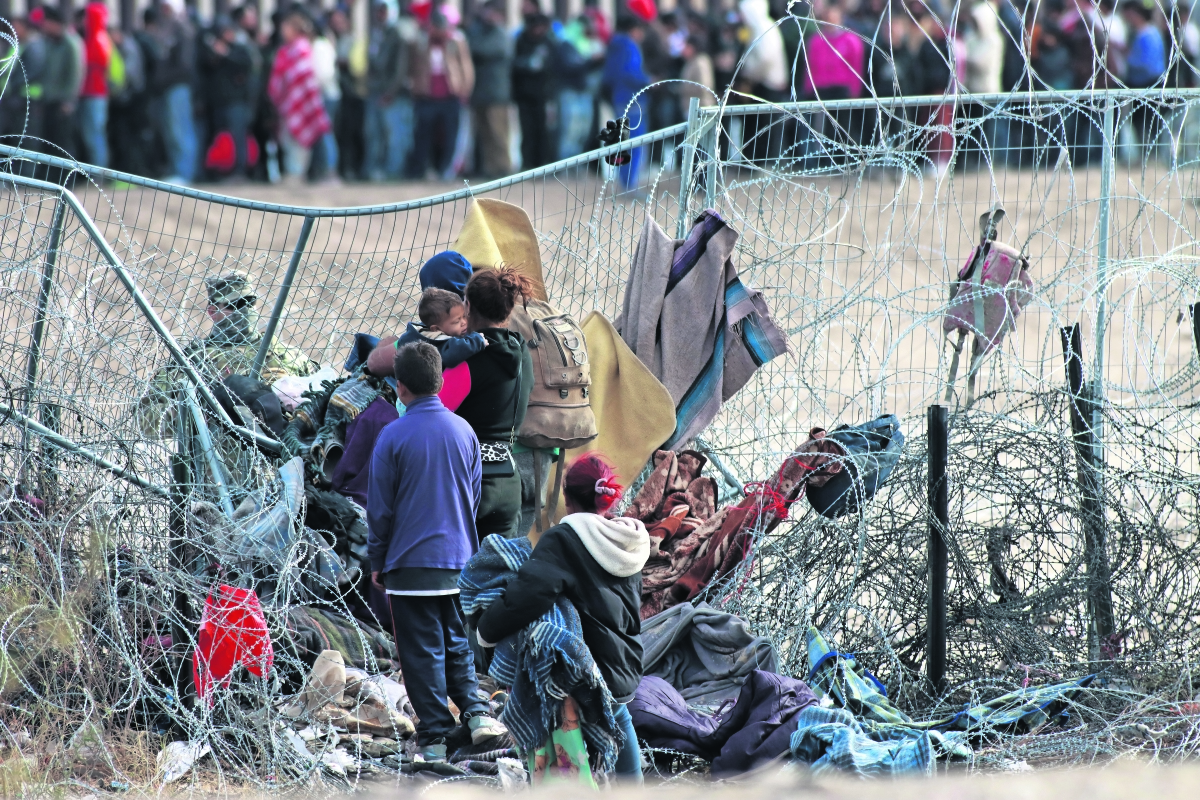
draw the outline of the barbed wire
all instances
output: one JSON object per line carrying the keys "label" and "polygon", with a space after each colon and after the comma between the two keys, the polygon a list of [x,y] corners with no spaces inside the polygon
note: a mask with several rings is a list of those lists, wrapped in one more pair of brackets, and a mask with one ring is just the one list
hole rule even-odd
{"label": "barbed wire", "polygon": [[[665,227],[714,206],[740,234],[736,258],[744,279],[762,290],[793,351],[763,367],[704,434],[707,444],[741,480],[766,480],[814,426],[861,422],[885,412],[900,415],[908,437],[904,456],[882,491],[856,516],[832,522],[794,505],[790,522],[758,535],[744,564],[704,596],[774,639],[784,672],[805,676],[804,630],[813,624],[883,679],[896,702],[915,716],[938,714],[1018,687],[1098,671],[1103,679],[1075,698],[1066,727],[1021,736],[995,733],[978,745],[973,768],[1096,763],[1136,751],[1164,761],[1193,757],[1197,746],[1196,625],[1200,617],[1200,448],[1194,431],[1199,387],[1191,313],[1199,291],[1196,98],[1159,90],[1140,94],[1018,95],[997,103],[966,97],[786,105],[730,91],[691,128],[645,147],[657,167],[624,181],[598,157],[482,194],[525,207],[539,236],[551,298],[572,314],[618,314],[639,230],[648,214]],[[308,526],[305,507],[279,514],[291,487],[280,477],[281,462],[207,419],[235,515],[224,514],[214,471],[196,449],[196,422],[181,394],[149,429],[139,417],[139,402],[171,355],[98,248],[92,230],[110,244],[151,306],[180,343],[205,336],[203,277],[235,268],[249,271],[265,301],[279,296],[306,210],[232,207],[214,198],[134,185],[76,183],[92,222],[65,211],[54,190],[11,173],[0,188],[0,287],[4,324],[0,424],[0,729],[15,752],[40,752],[60,740],[61,781],[151,781],[154,767],[130,757],[120,730],[150,731],[157,739],[205,743],[214,752],[204,779],[278,787],[303,784],[319,773],[343,787],[360,775],[324,761],[339,745],[326,720],[311,716],[307,755],[292,744],[298,723],[283,712],[301,693],[310,664],[294,618],[310,609],[339,616],[370,674],[388,671],[360,597],[332,576],[330,536]],[[414,209],[318,220],[301,256],[279,337],[321,364],[340,365],[357,331],[387,334],[414,315],[417,267],[458,235],[469,197]],[[950,423],[949,689],[930,693],[924,680],[928,520],[924,412],[944,391],[950,355],[942,329],[949,285],[977,239],[977,217],[998,203],[1009,213],[1002,238],[1028,256],[1036,288],[1014,331],[978,370],[979,396],[956,395]],[[1108,311],[1102,350],[1085,347],[1085,362],[1100,375],[1101,495],[1117,636],[1101,643],[1088,607],[1081,486],[1058,328],[1082,322],[1092,344],[1101,301]],[[190,663],[205,600],[222,582],[256,589],[276,651],[270,678],[240,674],[212,705],[195,700]],[[400,775],[404,763],[384,758],[354,763]],[[254,550],[253,531],[278,533],[279,547]],[[42,428],[89,451],[85,457],[54,445]],[[31,367],[31,338],[39,319],[44,331]]]}

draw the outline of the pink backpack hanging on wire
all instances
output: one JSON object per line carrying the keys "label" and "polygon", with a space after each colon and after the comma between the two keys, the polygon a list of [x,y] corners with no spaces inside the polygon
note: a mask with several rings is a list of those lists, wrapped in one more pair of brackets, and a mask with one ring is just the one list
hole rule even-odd
{"label": "pink backpack hanging on wire", "polygon": [[974,400],[976,375],[983,357],[1000,345],[1006,333],[1015,327],[1015,319],[1031,299],[1032,281],[1028,274],[1029,262],[1022,252],[1004,243],[995,241],[996,228],[1005,215],[1004,210],[998,206],[980,216],[980,242],[972,251],[956,280],[951,284],[949,306],[942,326],[947,336],[958,331],[946,386],[945,401],[951,401],[963,345],[968,334],[973,334],[971,359],[968,375],[967,405]]}

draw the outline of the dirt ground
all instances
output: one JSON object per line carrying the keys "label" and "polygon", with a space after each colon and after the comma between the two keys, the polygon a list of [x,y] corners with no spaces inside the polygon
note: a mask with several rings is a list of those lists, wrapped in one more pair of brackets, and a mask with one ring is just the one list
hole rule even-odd
{"label": "dirt ground", "polygon": [[[718,798],[725,800],[775,800],[782,797],[821,800],[1015,800],[1130,800],[1137,797],[1158,800],[1192,800],[1200,790],[1200,765],[1151,766],[1127,763],[1106,768],[1065,770],[1015,774],[994,774],[952,775],[929,780],[916,779],[863,781],[841,777],[813,777],[801,769],[776,769],[717,786],[708,783],[649,785],[643,790],[617,789],[610,793],[629,798],[659,798],[663,800],[684,800]],[[452,798],[495,797],[495,793],[445,784],[424,793],[426,797]],[[366,794],[381,799],[409,793],[403,788],[373,785]],[[546,790],[534,795],[563,796],[563,790]],[[413,796],[422,791],[411,790]]]}

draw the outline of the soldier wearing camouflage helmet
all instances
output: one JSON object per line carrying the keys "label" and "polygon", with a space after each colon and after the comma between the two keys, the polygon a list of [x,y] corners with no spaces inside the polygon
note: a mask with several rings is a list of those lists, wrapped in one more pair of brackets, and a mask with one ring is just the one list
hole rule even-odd
{"label": "soldier wearing camouflage helmet", "polygon": [[[253,283],[246,271],[236,270],[204,278],[208,301],[206,312],[212,323],[212,329],[206,337],[191,341],[182,351],[206,380],[216,383],[231,375],[249,375],[262,340],[258,327],[257,294]],[[287,375],[308,376],[320,369],[302,350],[285,345],[276,338],[267,354],[262,367],[260,380],[269,385]],[[156,424],[161,415],[161,409],[168,404],[170,391],[183,377],[175,364],[159,369],[141,405],[145,411],[149,405],[160,407],[160,413],[144,419]]]}

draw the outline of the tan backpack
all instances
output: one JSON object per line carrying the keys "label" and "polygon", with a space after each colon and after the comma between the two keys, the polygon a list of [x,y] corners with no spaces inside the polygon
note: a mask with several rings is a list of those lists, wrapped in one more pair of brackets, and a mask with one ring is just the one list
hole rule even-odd
{"label": "tan backpack", "polygon": [[586,344],[582,330],[576,321],[544,301],[530,300],[514,309],[509,325],[525,339],[534,367],[534,381],[524,421],[517,435],[517,441],[530,448],[541,449],[578,447],[594,439],[598,433],[589,398],[591,379]]}

